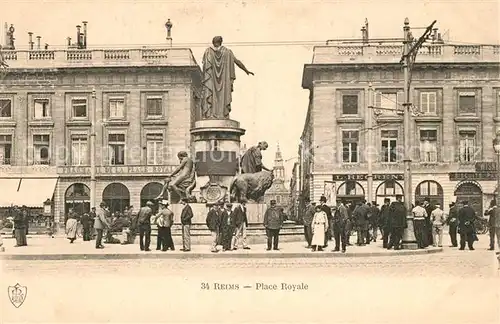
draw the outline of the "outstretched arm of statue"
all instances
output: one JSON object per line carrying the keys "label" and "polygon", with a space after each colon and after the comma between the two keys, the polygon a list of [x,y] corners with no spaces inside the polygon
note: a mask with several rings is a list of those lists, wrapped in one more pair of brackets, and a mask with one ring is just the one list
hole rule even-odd
{"label": "outstretched arm of statue", "polygon": [[235,57],[234,60],[235,64],[246,73],[248,74],[246,75],[254,75],[254,73],[248,70],[242,62]]}
{"label": "outstretched arm of statue", "polygon": [[273,170],[271,169],[269,169],[263,165],[262,164],[262,169],[269,172],[273,172]]}

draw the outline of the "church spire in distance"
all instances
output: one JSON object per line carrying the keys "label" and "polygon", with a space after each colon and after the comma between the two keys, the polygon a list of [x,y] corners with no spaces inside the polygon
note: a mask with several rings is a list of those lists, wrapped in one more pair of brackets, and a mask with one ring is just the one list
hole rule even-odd
{"label": "church spire in distance", "polygon": [[282,156],[282,154],[280,148],[279,143],[278,141],[275,155],[274,166],[274,178],[275,178],[274,182],[283,182],[284,184],[285,178],[285,173],[284,162]]}

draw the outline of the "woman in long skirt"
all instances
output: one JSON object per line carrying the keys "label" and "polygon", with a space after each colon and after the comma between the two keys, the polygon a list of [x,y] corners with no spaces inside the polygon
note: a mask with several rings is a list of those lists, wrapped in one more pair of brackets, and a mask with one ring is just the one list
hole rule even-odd
{"label": "woman in long skirt", "polygon": [[312,221],[312,228],[313,236],[311,244],[313,247],[313,251],[323,251],[323,247],[326,233],[328,229],[328,219],[326,213],[322,211],[320,206],[316,206],[315,210],[315,214]]}
{"label": "woman in long skirt", "polygon": [[70,243],[73,243],[76,239],[76,235],[77,230],[78,222],[74,216],[71,212],[66,223],[66,231],[67,237],[70,241]]}
{"label": "woman in long skirt", "polygon": [[14,210],[14,232],[16,240],[16,247],[25,246],[27,245],[26,226],[26,224],[25,213],[23,212],[16,206],[13,210]]}

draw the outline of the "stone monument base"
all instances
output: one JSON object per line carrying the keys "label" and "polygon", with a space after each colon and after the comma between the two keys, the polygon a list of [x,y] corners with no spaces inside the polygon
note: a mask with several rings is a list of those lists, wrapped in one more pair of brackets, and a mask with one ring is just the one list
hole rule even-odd
{"label": "stone monument base", "polygon": [[[265,212],[267,209],[267,204],[248,203],[246,204],[247,210],[247,218],[249,224],[262,224],[263,222]],[[196,203],[190,204],[193,212],[192,224],[205,224],[207,215],[209,210],[206,204]],[[179,223],[182,210],[184,206],[181,204],[172,204],[169,208],[173,211],[174,215],[174,223]]]}

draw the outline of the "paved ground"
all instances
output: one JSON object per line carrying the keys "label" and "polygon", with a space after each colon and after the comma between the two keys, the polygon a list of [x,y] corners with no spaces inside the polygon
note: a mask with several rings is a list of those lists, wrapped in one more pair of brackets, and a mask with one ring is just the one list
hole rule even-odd
{"label": "paved ground", "polygon": [[[0,254],[0,259],[62,260],[75,259],[105,259],[172,258],[234,258],[238,257],[251,258],[271,257],[275,258],[288,257],[326,257],[334,247],[332,243],[324,252],[313,252],[306,248],[305,242],[286,242],[280,243],[280,251],[266,251],[266,244],[251,245],[251,250],[240,249],[236,251],[211,253],[209,245],[193,245],[190,253],[179,251],[182,246],[180,240],[175,240],[176,251],[161,252],[156,250],[156,241],[151,244],[152,252],[141,252],[138,243],[131,245],[105,244],[105,249],[95,249],[95,241],[84,242],[80,239],[72,244],[64,237],[51,238],[47,237],[33,237],[28,239],[28,247],[14,247],[15,239],[5,239],[4,244],[6,251]],[[355,246],[349,246],[346,254],[336,253],[335,256],[343,257],[358,256],[411,254],[423,254],[441,252],[441,248],[429,248],[425,250],[413,250],[389,251],[381,247],[381,241],[363,247]],[[355,241],[355,237],[351,241]]]}
{"label": "paved ground", "polygon": [[[0,294],[0,322],[95,322],[236,323],[280,322],[307,323],[424,323],[428,324],[461,323],[500,323],[500,279],[494,252],[486,251],[487,237],[481,236],[476,251],[461,251],[446,248],[443,253],[410,256],[400,255],[359,258],[347,257],[341,258],[221,259],[175,259],[32,261],[2,260],[2,270]],[[9,303],[5,288],[18,282],[28,287],[27,300],[18,310]],[[276,284],[276,290],[263,290],[263,283],[269,287]],[[306,285],[308,290],[296,289]],[[289,289],[282,290],[284,282]]]}

